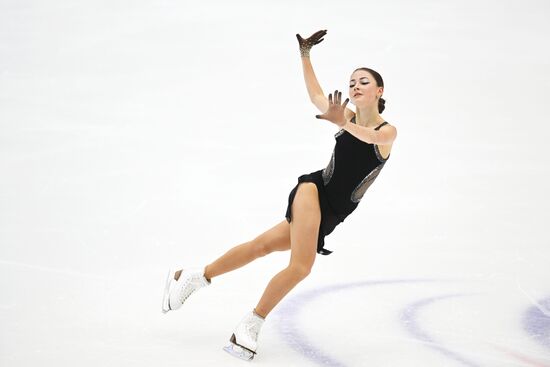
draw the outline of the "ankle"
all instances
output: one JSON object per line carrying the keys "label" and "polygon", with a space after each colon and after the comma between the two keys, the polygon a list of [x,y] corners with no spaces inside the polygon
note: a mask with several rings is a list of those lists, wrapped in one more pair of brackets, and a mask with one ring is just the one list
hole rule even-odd
{"label": "ankle", "polygon": [[211,283],[212,275],[211,277],[211,273],[210,275],[208,271],[208,267],[207,265],[204,269],[204,271],[203,275],[208,282],[209,283]]}
{"label": "ankle", "polygon": [[256,311],[256,308],[253,309],[253,314],[259,317],[263,320],[265,320],[265,319],[267,315],[265,315],[261,314]]}

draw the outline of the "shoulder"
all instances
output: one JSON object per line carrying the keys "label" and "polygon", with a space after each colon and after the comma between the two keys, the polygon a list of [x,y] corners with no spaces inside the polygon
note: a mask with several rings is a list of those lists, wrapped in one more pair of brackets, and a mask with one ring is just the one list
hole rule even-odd
{"label": "shoulder", "polygon": [[384,121],[383,123],[379,125],[376,129],[379,133],[379,140],[380,140],[379,144],[383,144],[385,145],[392,144],[395,139],[397,136],[397,129],[394,125],[389,123],[388,121]]}
{"label": "shoulder", "polygon": [[397,130],[396,126],[392,123],[388,122],[389,121],[384,120],[384,122],[377,127],[381,130],[383,129],[388,130],[398,131]]}

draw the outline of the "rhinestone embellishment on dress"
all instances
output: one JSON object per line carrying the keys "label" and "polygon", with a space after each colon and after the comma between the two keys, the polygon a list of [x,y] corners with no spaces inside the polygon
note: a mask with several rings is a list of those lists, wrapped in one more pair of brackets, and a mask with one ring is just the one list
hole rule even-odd
{"label": "rhinestone embellishment on dress", "polygon": [[325,187],[330,181],[334,172],[335,164],[335,150],[333,150],[333,152],[329,162],[326,168],[322,170],[322,176]]}
{"label": "rhinestone embellishment on dress", "polygon": [[351,201],[355,203],[359,203],[365,193],[370,186],[374,181],[379,174],[384,165],[385,164],[380,164],[367,175],[357,186],[352,192],[350,197]]}

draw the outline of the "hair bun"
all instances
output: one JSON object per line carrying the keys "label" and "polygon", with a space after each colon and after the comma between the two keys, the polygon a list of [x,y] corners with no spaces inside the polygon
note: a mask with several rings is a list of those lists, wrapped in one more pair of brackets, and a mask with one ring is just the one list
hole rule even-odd
{"label": "hair bun", "polygon": [[384,111],[385,107],[385,102],[386,102],[384,98],[380,97],[378,104],[379,113],[382,113]]}

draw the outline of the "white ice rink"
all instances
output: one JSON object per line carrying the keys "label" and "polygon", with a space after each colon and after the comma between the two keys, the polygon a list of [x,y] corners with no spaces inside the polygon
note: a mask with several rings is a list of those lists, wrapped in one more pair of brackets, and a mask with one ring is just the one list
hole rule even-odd
{"label": "white ice rink", "polygon": [[379,71],[385,81],[386,119],[399,129],[389,161],[354,213],[325,239],[330,256],[318,256],[312,272],[268,317],[260,335],[259,354],[251,364],[261,366],[362,366],[369,367],[550,366],[550,194],[550,164],[548,99],[550,95],[550,3],[546,0],[300,1],[74,1],[0,0],[0,363],[1,367],[38,366],[245,366],[221,350],[243,315],[254,307],[271,277],[288,263],[289,253],[275,253],[213,280],[212,286],[194,295],[180,311],[161,314],[161,298],[168,266],[201,266],[284,220],[288,196],[299,176],[327,166],[338,127],[314,117],[318,112],[307,96],[295,33],[305,36],[327,28],[325,40],[311,51],[311,60],[325,94],[339,88],[347,96],[349,76],[356,67],[367,66]]}

